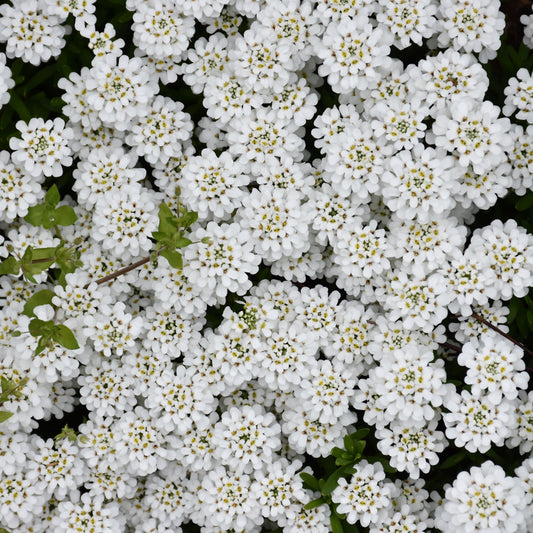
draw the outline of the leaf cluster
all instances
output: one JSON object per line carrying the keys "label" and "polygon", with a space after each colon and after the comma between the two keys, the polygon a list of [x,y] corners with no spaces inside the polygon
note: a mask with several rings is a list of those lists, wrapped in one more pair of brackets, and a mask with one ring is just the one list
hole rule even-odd
{"label": "leaf cluster", "polygon": [[[22,396],[21,390],[28,383],[28,378],[24,378],[18,382],[13,381],[8,379],[4,377],[0,377],[0,385],[1,389],[0,396],[0,406],[6,402],[12,397],[18,398]],[[14,414],[8,411],[0,410],[0,423],[5,421],[10,418]]]}

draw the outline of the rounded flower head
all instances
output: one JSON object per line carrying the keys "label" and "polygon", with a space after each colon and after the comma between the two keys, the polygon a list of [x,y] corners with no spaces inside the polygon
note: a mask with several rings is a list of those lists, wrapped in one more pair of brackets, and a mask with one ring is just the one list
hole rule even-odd
{"label": "rounded flower head", "polygon": [[529,501],[526,495],[525,485],[517,478],[507,476],[502,468],[491,461],[486,461],[479,467],[472,467],[468,472],[464,471],[459,474],[451,486],[447,485],[444,498],[435,512],[435,525],[444,533],[452,533],[458,531],[508,532],[510,533],[526,531],[526,505]]}
{"label": "rounded flower head", "polygon": [[65,121],[60,118],[45,121],[41,118],[33,118],[27,123],[19,121],[15,124],[21,134],[21,138],[12,137],[9,144],[13,151],[12,159],[15,164],[22,166],[30,175],[38,180],[42,180],[42,176],[60,176],[63,170],[61,166],[68,166],[72,164],[72,151],[69,144],[74,135],[73,129],[65,127]]}

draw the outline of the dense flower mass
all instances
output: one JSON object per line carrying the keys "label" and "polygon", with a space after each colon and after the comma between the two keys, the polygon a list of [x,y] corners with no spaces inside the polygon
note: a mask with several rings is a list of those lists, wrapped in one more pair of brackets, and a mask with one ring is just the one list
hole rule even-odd
{"label": "dense flower mass", "polygon": [[[533,325],[528,291],[533,287],[533,240],[531,223],[518,223],[500,208],[497,220],[475,216],[512,192],[522,197],[516,207],[525,211],[533,205],[533,74],[526,46],[533,48],[533,15],[523,15],[525,46],[509,55],[509,42],[498,59],[506,21],[499,0],[125,0],[10,0],[0,8],[0,532],[187,533],[335,532],[363,527],[371,533],[526,533],[533,530],[533,395],[530,382],[532,352],[509,333]],[[59,428],[66,413],[74,428]],[[519,297],[530,306],[522,317]]]}

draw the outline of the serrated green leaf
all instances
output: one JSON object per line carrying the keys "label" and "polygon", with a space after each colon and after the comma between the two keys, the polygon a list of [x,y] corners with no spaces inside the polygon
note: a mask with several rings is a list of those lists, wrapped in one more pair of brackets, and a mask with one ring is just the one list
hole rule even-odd
{"label": "serrated green leaf", "polygon": [[79,345],[72,331],[66,326],[62,324],[57,324],[52,334],[52,339],[64,347],[71,350],[78,349]]}
{"label": "serrated green leaf", "polygon": [[46,208],[45,204],[39,204],[29,208],[27,214],[24,218],[25,221],[34,226],[41,226],[43,222],[43,219]]}
{"label": "serrated green leaf", "polygon": [[325,503],[325,502],[324,498],[320,497],[307,503],[304,507],[304,509],[309,510],[313,509]]}
{"label": "serrated green leaf", "polygon": [[5,275],[9,274],[18,275],[20,271],[20,262],[13,257],[14,256],[10,256],[0,263],[0,275]]}
{"label": "serrated green leaf", "polygon": [[170,265],[174,268],[181,270],[183,266],[183,262],[181,254],[179,252],[172,250],[162,250],[161,255],[166,258]]}
{"label": "serrated green leaf", "polygon": [[299,474],[303,482],[305,487],[310,489],[313,490],[318,490],[319,486],[318,479],[306,472],[302,472]]}
{"label": "serrated green leaf", "polygon": [[0,423],[1,423],[7,420],[12,416],[13,416],[13,413],[6,411],[0,411]]}
{"label": "serrated green leaf", "polygon": [[67,205],[59,206],[55,211],[54,216],[56,224],[62,226],[69,226],[75,223],[78,218],[73,208]]}
{"label": "serrated green leaf", "polygon": [[32,295],[25,304],[23,310],[23,314],[29,317],[35,317],[34,308],[41,305],[52,304],[52,299],[55,295],[54,291],[48,289],[44,289]]}
{"label": "serrated green leaf", "polygon": [[343,528],[341,520],[334,514],[332,513],[330,516],[331,533],[343,533]]}
{"label": "serrated green leaf", "polygon": [[47,192],[45,196],[45,204],[53,208],[55,208],[58,203],[59,203],[60,199],[60,195],[57,187],[54,183]]}

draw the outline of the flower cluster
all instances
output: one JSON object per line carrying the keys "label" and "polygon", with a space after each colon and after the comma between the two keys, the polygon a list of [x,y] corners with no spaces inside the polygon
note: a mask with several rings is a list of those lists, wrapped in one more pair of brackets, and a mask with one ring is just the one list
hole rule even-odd
{"label": "flower cluster", "polygon": [[[61,259],[33,278],[49,300],[28,312],[27,300],[36,291],[30,277],[9,270],[0,280],[0,393],[16,391],[0,403],[0,412],[13,413],[0,426],[0,527],[19,532],[171,533],[191,521],[204,532],[254,533],[279,527],[286,533],[327,533],[339,518],[377,532],[526,531],[533,529],[533,463],[527,456],[513,475],[489,461],[458,474],[441,494],[428,495],[422,478],[437,466],[448,445],[481,455],[500,445],[528,455],[533,448],[533,399],[523,349],[506,335],[507,301],[525,296],[533,285],[533,235],[512,220],[473,225],[478,209],[488,209],[511,190],[522,196],[533,187],[533,74],[522,68],[508,82],[502,109],[488,100],[489,80],[482,65],[497,55],[505,19],[495,0],[286,0],[126,0],[126,13],[100,27],[94,0],[23,0],[0,6],[0,104],[9,108],[21,61],[37,66],[58,57],[72,32],[87,43],[87,62],[57,82],[64,117],[21,117],[0,156],[0,257],[23,258],[28,247],[58,250],[71,243],[79,254],[77,265],[60,277]],[[384,463],[407,475],[393,482],[380,462],[363,457],[340,475],[328,495],[332,507],[311,503],[320,496],[298,474],[312,471],[306,464],[338,452],[360,426],[367,426]],[[64,199],[78,218],[64,230],[56,220],[36,228],[26,216],[31,208],[50,204],[46,191],[67,181],[72,185]],[[158,238],[163,202],[177,220],[195,212],[178,261]],[[40,424],[82,410],[87,414],[74,435],[65,431],[54,440],[39,437]],[[71,329],[78,347],[68,351],[55,333],[43,347],[31,333],[56,321]],[[408,65],[391,56],[414,45],[432,52]],[[526,42],[533,42],[533,31],[525,30]]]}

